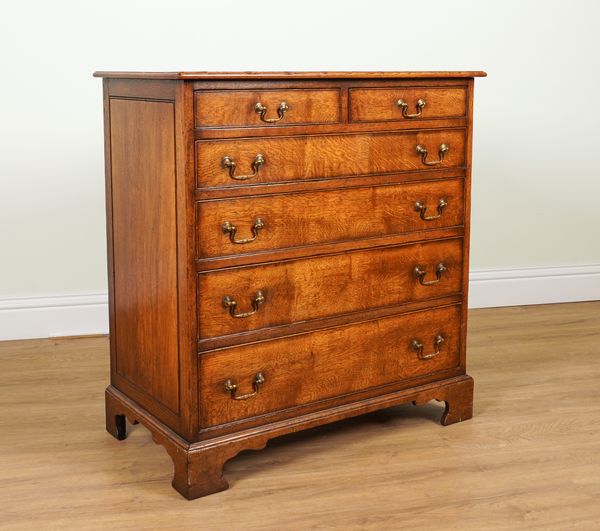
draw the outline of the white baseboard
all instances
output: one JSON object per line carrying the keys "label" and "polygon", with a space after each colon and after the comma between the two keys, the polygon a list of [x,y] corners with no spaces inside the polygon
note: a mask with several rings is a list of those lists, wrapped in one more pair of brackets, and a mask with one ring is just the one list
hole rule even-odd
{"label": "white baseboard", "polygon": [[[600,265],[594,265],[471,271],[469,307],[476,308],[600,300]],[[0,299],[0,340],[40,338],[108,333],[108,311],[107,294],[100,292],[79,294]]]}
{"label": "white baseboard", "polygon": [[25,339],[100,334],[108,334],[108,299],[107,292],[93,293],[0,299],[0,340]]}
{"label": "white baseboard", "polygon": [[469,308],[477,308],[526,305],[600,300],[600,264],[595,265],[543,267],[497,270],[478,270],[470,272],[469,297]]}

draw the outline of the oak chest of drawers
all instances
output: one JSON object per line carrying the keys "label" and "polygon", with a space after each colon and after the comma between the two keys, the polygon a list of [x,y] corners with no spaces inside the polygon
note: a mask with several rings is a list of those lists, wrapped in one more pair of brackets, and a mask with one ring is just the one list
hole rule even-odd
{"label": "oak chest of drawers", "polygon": [[465,350],[467,305],[473,79],[483,72],[241,73],[97,73],[104,81],[104,96],[109,282],[111,381],[106,393],[106,429],[119,440],[126,437],[126,418],[148,427],[155,441],[164,445],[174,462],[174,488],[190,499],[228,488],[222,473],[223,464],[242,450],[263,448],[270,438],[401,403],[445,402],[442,425],[471,418],[473,381],[466,373]]}

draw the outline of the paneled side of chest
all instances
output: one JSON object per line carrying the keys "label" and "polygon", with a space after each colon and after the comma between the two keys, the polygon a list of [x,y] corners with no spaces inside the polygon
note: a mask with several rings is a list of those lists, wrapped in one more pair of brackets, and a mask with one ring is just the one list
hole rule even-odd
{"label": "paneled side of chest", "polygon": [[472,379],[466,375],[465,355],[469,233],[471,134],[473,80],[468,76],[387,79],[370,77],[354,78],[203,80],[105,79],[111,343],[111,384],[107,391],[107,426],[114,435],[125,437],[124,414],[148,427],[176,461],[174,487],[189,498],[227,488],[221,473],[223,463],[243,449],[262,447],[269,438],[406,401],[421,403],[434,399],[446,402],[443,424],[469,419],[472,413]]}

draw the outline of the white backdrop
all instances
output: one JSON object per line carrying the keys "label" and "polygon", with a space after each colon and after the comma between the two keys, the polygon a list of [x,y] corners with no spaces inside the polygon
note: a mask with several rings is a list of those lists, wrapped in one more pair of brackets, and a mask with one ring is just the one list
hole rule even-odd
{"label": "white backdrop", "polygon": [[[0,338],[93,331],[102,326],[106,286],[101,81],[91,77],[93,70],[484,70],[490,76],[476,81],[473,197],[472,270],[483,291],[473,292],[477,306],[600,297],[600,207],[600,172],[598,161],[600,142],[600,39],[596,24],[600,18],[600,3],[594,1],[510,0],[488,2],[469,0],[382,1],[299,1],[104,0],[95,2],[23,0],[4,3],[0,25],[0,68],[2,96],[0,178],[0,328]],[[58,321],[45,332],[29,332],[19,324],[32,312],[45,312],[49,307]],[[56,310],[70,305],[81,307],[77,315]],[[543,278],[557,280],[558,295]],[[519,299],[528,287],[536,292],[531,298]]]}

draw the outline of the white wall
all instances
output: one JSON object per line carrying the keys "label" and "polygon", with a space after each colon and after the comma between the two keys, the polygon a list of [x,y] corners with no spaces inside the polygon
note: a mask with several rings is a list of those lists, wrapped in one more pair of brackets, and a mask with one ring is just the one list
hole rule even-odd
{"label": "white wall", "polygon": [[[371,1],[230,1],[174,0],[168,1],[24,1],[3,4],[0,26],[0,68],[2,96],[0,178],[0,329],[0,337],[27,335],[26,330],[10,333],[27,308],[47,304],[102,305],[106,288],[105,257],[101,81],[90,76],[94,70],[488,70],[489,77],[476,82],[473,206],[472,269],[487,271],[474,277],[476,281],[498,280],[524,268],[546,268],[554,266],[578,266],[557,270],[560,277],[568,276],[581,265],[589,273],[581,290],[588,298],[600,297],[594,286],[600,287],[600,207],[600,167],[597,161],[600,142],[600,41],[597,23],[600,18],[600,3],[593,1],[511,0],[488,2],[479,0]],[[58,318],[41,335],[93,331],[96,324],[81,328]],[[494,305],[494,293],[482,291],[478,305]],[[74,297],[42,299],[46,294]],[[2,322],[2,309],[13,319]],[[516,294],[508,303],[521,301]],[[550,292],[546,301],[557,300]]]}

